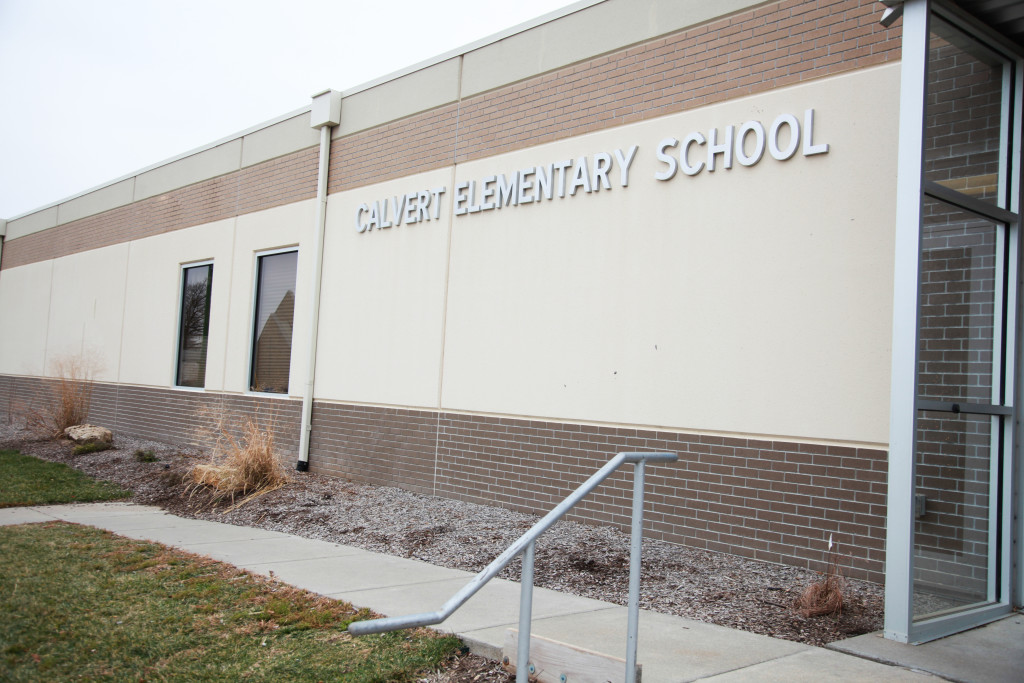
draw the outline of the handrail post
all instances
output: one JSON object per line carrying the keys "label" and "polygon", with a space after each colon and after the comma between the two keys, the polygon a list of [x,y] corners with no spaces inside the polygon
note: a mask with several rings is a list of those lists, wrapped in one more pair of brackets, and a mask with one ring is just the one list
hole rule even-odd
{"label": "handrail post", "polygon": [[528,683],[529,679],[530,634],[532,619],[532,598],[534,579],[535,549],[536,541],[531,541],[527,546],[523,554],[521,577],[521,591],[516,673],[516,683]]}
{"label": "handrail post", "polygon": [[639,599],[641,572],[641,552],[642,548],[645,460],[640,460],[635,464],[634,475],[633,500],[630,558],[630,569],[628,599],[627,643],[625,683],[635,683],[636,675],[638,626],[639,616]]}

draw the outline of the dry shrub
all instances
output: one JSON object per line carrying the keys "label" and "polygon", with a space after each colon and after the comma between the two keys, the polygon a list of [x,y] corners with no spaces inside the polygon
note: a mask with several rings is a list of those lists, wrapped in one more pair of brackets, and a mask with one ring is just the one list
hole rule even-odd
{"label": "dry shrub", "polygon": [[842,573],[839,562],[840,558],[830,536],[829,541],[829,548],[825,573],[819,573],[820,578],[803,589],[794,602],[794,607],[803,617],[813,617],[840,614],[844,603],[844,593],[846,586],[846,580]]}
{"label": "dry shrub", "polygon": [[99,366],[98,362],[91,356],[81,354],[58,357],[51,364],[51,368],[56,380],[39,408],[29,407],[24,413],[26,428],[41,437],[57,439],[62,438],[67,427],[86,423],[90,407],[94,378]]}
{"label": "dry shrub", "polygon": [[210,461],[193,466],[186,476],[192,492],[197,487],[207,487],[215,491],[215,500],[220,500],[228,496],[234,504],[236,496],[243,496],[242,500],[232,507],[237,507],[257,496],[283,486],[287,480],[287,471],[275,450],[272,424],[262,426],[257,418],[250,416],[245,419],[237,435],[230,427],[224,414],[215,415],[210,427],[200,428],[198,435],[200,441],[212,446]]}

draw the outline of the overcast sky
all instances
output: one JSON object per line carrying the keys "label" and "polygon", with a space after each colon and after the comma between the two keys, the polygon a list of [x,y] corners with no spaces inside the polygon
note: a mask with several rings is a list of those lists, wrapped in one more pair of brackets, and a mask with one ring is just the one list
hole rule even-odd
{"label": "overcast sky", "polygon": [[569,0],[332,0],[0,0],[0,217],[9,219],[309,104],[311,94],[327,88],[345,90],[573,3]]}

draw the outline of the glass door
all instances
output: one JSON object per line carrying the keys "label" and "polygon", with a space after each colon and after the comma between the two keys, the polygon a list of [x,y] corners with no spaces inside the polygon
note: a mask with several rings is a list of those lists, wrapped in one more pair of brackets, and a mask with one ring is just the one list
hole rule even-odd
{"label": "glass door", "polygon": [[922,235],[918,365],[917,438],[915,457],[913,555],[913,617],[916,622],[999,600],[1000,539],[1003,531],[998,514],[1001,476],[1011,441],[1011,408],[1005,380],[1008,365],[1005,297],[1008,282],[1006,227],[931,197],[926,197]]}
{"label": "glass door", "polygon": [[897,265],[894,306],[893,381],[890,433],[889,521],[887,535],[886,636],[904,642],[922,642],[977,625],[1009,612],[1011,599],[1014,479],[1018,468],[1015,452],[1018,304],[1021,104],[1021,60],[1014,47],[995,37],[959,9],[939,2],[906,2],[905,7],[898,192]]}

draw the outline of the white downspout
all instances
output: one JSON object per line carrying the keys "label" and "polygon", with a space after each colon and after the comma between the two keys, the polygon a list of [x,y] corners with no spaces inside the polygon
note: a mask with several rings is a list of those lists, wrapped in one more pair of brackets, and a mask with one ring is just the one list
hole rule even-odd
{"label": "white downspout", "polygon": [[307,380],[303,396],[299,451],[296,467],[297,471],[308,471],[308,465],[318,334],[319,314],[327,203],[327,183],[330,158],[331,129],[340,122],[341,93],[328,89],[313,96],[311,111],[311,127],[320,129],[319,167],[317,187],[316,244],[314,257],[310,305],[308,362],[307,367]]}

